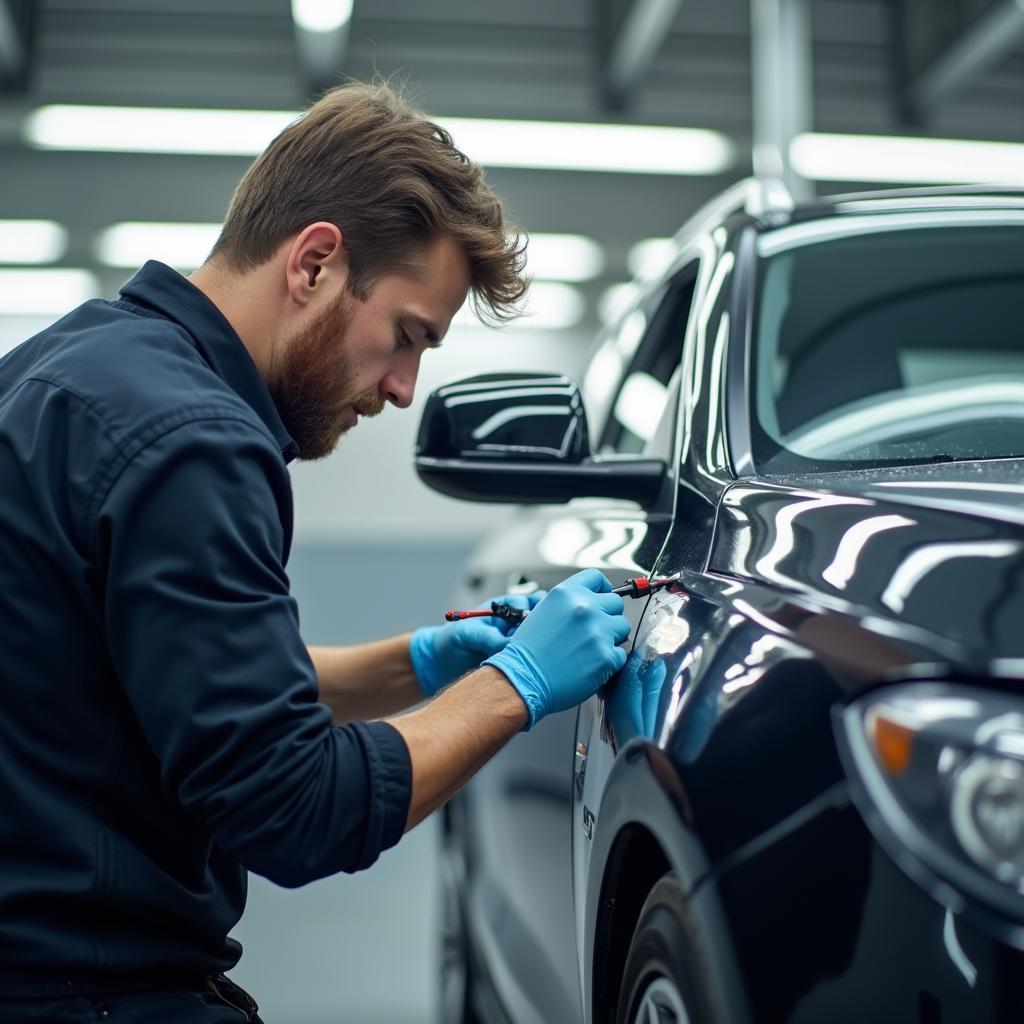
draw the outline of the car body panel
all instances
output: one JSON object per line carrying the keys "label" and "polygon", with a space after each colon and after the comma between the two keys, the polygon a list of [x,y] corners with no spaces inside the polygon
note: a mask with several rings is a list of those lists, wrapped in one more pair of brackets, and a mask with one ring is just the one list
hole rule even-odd
{"label": "car body panel", "polygon": [[[549,716],[529,733],[518,736],[481,770],[461,798],[467,803],[466,825],[470,849],[470,891],[467,895],[473,933],[486,938],[476,954],[485,960],[486,975],[502,1006],[518,1021],[578,1021],[584,1018],[576,970],[571,861],[568,853],[571,825],[571,776],[576,709]],[[544,509],[526,513],[506,523],[468,567],[460,602],[468,607],[490,594],[533,584],[546,590],[581,568],[597,565],[615,585],[650,570],[664,541],[670,521],[666,513],[641,511],[628,503],[580,502],[575,516]],[[638,619],[642,602],[627,602],[627,613]],[[523,559],[522,552],[533,552],[532,560]]]}
{"label": "car body panel", "polygon": [[[503,918],[479,924],[487,974],[512,1020],[604,1020],[601,935],[622,880],[617,855],[625,836],[639,828],[651,835],[685,892],[712,963],[713,985],[726,1019],[1003,1019],[1021,993],[1022,960],[910,881],[879,846],[853,802],[832,729],[833,709],[880,685],[914,679],[1012,679],[1024,676],[1024,632],[1018,629],[1024,598],[1024,459],[904,466],[787,477],[756,477],[750,446],[750,348],[756,231],[792,220],[879,211],[1024,204],[1024,190],[1003,198],[947,189],[846,197],[811,208],[738,211],[733,198],[700,215],[680,232],[674,268],[701,260],[672,404],[644,454],[666,459],[671,470],[652,509],[595,499],[525,512],[477,549],[462,604],[528,579],[546,588],[581,568],[597,566],[617,585],[630,575],[679,573],[679,584],[626,607],[634,627],[627,666],[656,666],[665,678],[651,716],[617,716],[602,693],[512,742],[459,798],[472,802],[474,862],[469,903],[500,893]],[[602,437],[615,394],[584,379],[583,394],[594,437]],[[885,922],[897,903],[908,907],[898,957],[886,957]],[[627,368],[613,328],[597,346],[591,366]],[[533,808],[510,821],[506,795],[533,792]],[[851,990],[865,993],[852,1018]],[[923,928],[928,951],[912,948]]]}

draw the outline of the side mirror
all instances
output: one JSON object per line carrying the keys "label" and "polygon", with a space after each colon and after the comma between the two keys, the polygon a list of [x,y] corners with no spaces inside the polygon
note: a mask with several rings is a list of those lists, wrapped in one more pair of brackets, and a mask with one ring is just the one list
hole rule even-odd
{"label": "side mirror", "polygon": [[414,455],[417,473],[428,486],[449,496],[477,501],[525,503],[554,503],[587,496],[631,499],[645,505],[652,503],[662,484],[666,466],[661,460],[592,456],[584,408],[577,384],[568,377],[543,373],[483,374],[440,387],[427,398]]}

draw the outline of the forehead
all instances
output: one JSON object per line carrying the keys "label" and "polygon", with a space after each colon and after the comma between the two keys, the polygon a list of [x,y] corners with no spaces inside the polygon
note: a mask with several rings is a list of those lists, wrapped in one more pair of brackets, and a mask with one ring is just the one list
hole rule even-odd
{"label": "forehead", "polygon": [[374,290],[375,294],[381,293],[393,302],[415,304],[421,314],[436,319],[450,320],[465,301],[470,285],[470,270],[468,260],[458,243],[446,236],[436,240],[423,249],[414,268],[382,275]]}

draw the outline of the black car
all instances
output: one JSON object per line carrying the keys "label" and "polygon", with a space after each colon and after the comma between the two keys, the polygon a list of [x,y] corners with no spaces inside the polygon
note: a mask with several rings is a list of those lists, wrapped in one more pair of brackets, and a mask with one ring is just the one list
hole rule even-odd
{"label": "black car", "polygon": [[465,607],[515,586],[547,588],[582,567],[599,566],[616,586],[634,577],[679,575],[674,583],[626,607],[635,625],[626,669],[596,697],[518,737],[445,809],[445,1019],[463,1022],[915,1022],[919,1024],[1024,1020],[1024,242],[1024,189],[952,188],[847,195],[796,208],[776,185],[745,182],[703,210],[677,234],[674,261],[596,346],[581,383],[549,375],[487,375],[441,388],[431,396],[420,431],[416,468],[430,486],[460,498],[528,504],[475,552],[454,602]]}

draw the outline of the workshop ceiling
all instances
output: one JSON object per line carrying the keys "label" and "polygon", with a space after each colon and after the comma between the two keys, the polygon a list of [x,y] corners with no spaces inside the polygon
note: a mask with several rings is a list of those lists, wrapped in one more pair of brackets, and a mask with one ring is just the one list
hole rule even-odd
{"label": "workshop ceiling", "polygon": [[[628,279],[627,254],[636,240],[670,234],[699,204],[752,170],[751,0],[356,0],[341,72],[361,80],[377,74],[405,79],[420,105],[436,116],[615,122],[688,126],[722,131],[732,142],[737,156],[730,170],[710,176],[559,171],[495,167],[487,173],[518,224],[529,232],[579,233],[597,241],[604,253],[604,269],[581,287],[586,313],[576,329],[558,333],[527,331],[510,340],[468,330],[453,330],[442,351],[425,361],[414,409],[363,423],[328,466],[294,465],[298,540],[468,543],[502,511],[448,500],[424,489],[400,455],[411,450],[423,395],[445,379],[489,368],[576,371],[598,322],[599,299],[611,285]],[[309,64],[296,40],[289,0],[0,0],[0,233],[5,217],[55,220],[67,230],[67,245],[55,266],[90,270],[110,298],[131,270],[101,265],[96,244],[103,229],[122,221],[219,222],[249,157],[42,150],[24,142],[25,116],[47,103],[299,110],[310,95]],[[1020,44],[1024,7],[1012,0],[810,0],[813,80],[810,127],[820,132],[902,134],[1024,142],[1024,59]],[[611,88],[609,70],[646,14],[666,23],[650,58],[634,62],[635,75],[627,88]],[[0,352],[53,319],[55,311],[30,318],[0,315]],[[863,183],[830,181],[817,186],[824,193]],[[381,473],[382,452],[396,453],[392,471]]]}
{"label": "workshop ceiling", "polygon": [[[702,177],[495,169],[489,175],[519,224],[529,231],[574,232],[593,236],[606,250],[605,272],[588,287],[591,315],[602,287],[625,277],[627,248],[639,238],[668,234],[702,201],[750,170],[751,106],[749,0],[653,0],[674,13],[654,56],[619,110],[607,110],[602,80],[609,47],[640,0],[356,0],[342,72],[360,80],[378,74],[406,79],[421,105],[436,115],[651,123],[720,129],[736,142],[738,159],[726,174]],[[33,16],[24,74],[0,93],[0,217],[46,217],[67,225],[70,239],[63,263],[97,270],[109,291],[125,274],[96,267],[94,239],[101,228],[123,220],[218,221],[248,158],[138,154],[42,152],[26,147],[19,138],[23,114],[44,103],[299,109],[308,96],[287,0],[10,0],[0,0],[0,9]],[[945,19],[913,14],[918,0],[811,0],[815,130],[866,133],[907,132],[903,86],[913,67],[987,4],[987,0],[944,0]],[[920,131],[954,137],[1024,140],[1024,57],[1018,47],[931,111]]]}

